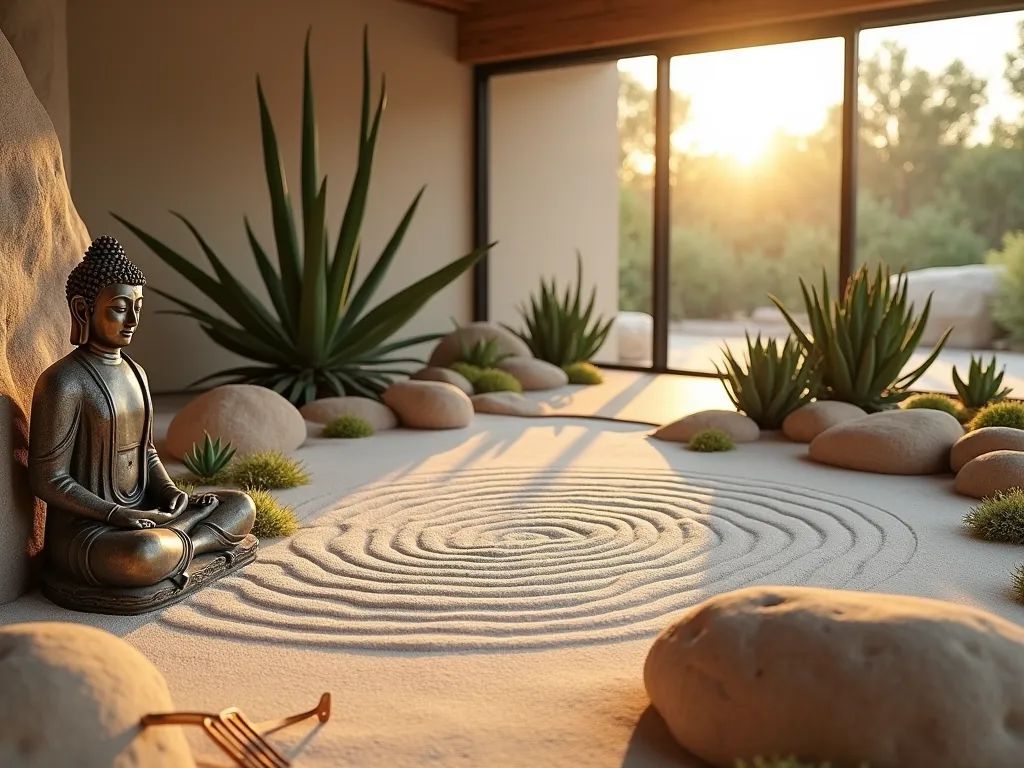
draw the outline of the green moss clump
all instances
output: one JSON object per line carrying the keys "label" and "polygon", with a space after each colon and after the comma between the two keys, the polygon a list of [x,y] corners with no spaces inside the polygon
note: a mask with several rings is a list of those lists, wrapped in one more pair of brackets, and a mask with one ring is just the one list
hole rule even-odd
{"label": "green moss clump", "polygon": [[1024,564],[1020,564],[1015,570],[1012,577],[1012,585],[1016,598],[1022,603],[1024,603]]}
{"label": "green moss clump", "polygon": [[230,477],[235,484],[242,488],[248,489],[271,490],[293,488],[308,484],[310,479],[300,463],[276,451],[252,453],[237,459],[231,469]]}
{"label": "green moss clump", "polygon": [[723,431],[715,429],[705,429],[694,434],[689,443],[690,450],[701,452],[721,452],[733,450],[735,446],[733,439]]}
{"label": "green moss clump", "polygon": [[968,512],[963,519],[963,523],[972,530],[974,534],[987,540],[1017,544],[1024,544],[1024,490],[1014,489],[998,493],[992,497],[983,499],[979,505]]}
{"label": "green moss clump", "polygon": [[1009,401],[993,403],[980,410],[970,423],[970,429],[975,430],[985,427],[999,426],[1020,429],[1024,429],[1024,403]]}
{"label": "green moss clump", "polygon": [[449,368],[464,377],[469,383],[475,387],[475,383],[483,371],[483,369],[469,363],[460,361],[452,364]]}
{"label": "green moss clump", "polygon": [[603,375],[599,368],[588,362],[583,361],[570,364],[563,367],[569,378],[569,384],[584,385],[597,385],[603,383]]}
{"label": "green moss clump", "polygon": [[486,369],[481,371],[476,380],[472,382],[475,393],[480,394],[492,392],[509,391],[522,394],[523,389],[521,383],[512,375],[505,371],[497,369]]}
{"label": "green moss clump", "polygon": [[929,393],[921,393],[908,398],[901,406],[905,409],[929,409],[942,411],[951,415],[962,423],[967,420],[964,408],[958,401],[946,395]]}
{"label": "green moss clump", "polygon": [[291,535],[298,530],[299,524],[293,509],[281,503],[271,494],[267,490],[251,488],[245,491],[252,499],[256,508],[255,521],[251,532],[258,538],[277,538]]}
{"label": "green moss clump", "polygon": [[375,434],[373,427],[363,418],[355,415],[343,414],[333,419],[324,426],[322,436],[326,438],[343,439],[364,438]]}

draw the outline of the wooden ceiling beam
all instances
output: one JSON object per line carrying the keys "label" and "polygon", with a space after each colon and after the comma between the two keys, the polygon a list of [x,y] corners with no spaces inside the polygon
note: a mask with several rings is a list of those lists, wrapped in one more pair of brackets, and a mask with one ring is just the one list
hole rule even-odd
{"label": "wooden ceiling beam", "polygon": [[458,58],[463,63],[480,64],[575,52],[620,45],[627,45],[689,35],[722,32],[764,25],[806,21],[849,14],[936,3],[932,0],[485,0],[473,3],[458,19]]}

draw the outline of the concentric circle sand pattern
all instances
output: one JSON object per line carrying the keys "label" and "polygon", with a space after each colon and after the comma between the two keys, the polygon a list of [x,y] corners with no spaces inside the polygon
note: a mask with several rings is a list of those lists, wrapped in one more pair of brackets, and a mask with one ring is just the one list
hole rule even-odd
{"label": "concentric circle sand pattern", "polygon": [[162,621],[182,630],[247,639],[326,647],[413,650],[544,647],[638,637],[660,631],[668,616],[712,594],[756,583],[768,583],[868,589],[898,572],[912,557],[916,544],[912,530],[884,510],[864,503],[790,486],[687,473],[579,469],[543,470],[498,468],[431,475],[409,475],[344,498],[339,509],[322,515],[289,542],[261,553],[259,560],[235,577],[217,584],[163,615]]}

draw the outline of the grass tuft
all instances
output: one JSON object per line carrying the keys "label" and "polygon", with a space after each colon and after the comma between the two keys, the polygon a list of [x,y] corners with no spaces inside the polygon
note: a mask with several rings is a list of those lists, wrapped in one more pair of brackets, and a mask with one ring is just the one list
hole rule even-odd
{"label": "grass tuft", "polygon": [[469,383],[475,387],[476,380],[484,370],[470,363],[460,361],[452,364],[449,368],[463,376]]}
{"label": "grass tuft", "polygon": [[1018,601],[1024,604],[1024,564],[1019,564],[1013,572],[1012,581],[1013,590]]}
{"label": "grass tuft", "polygon": [[292,508],[281,503],[270,493],[266,490],[252,488],[245,491],[252,499],[256,508],[255,521],[251,532],[259,539],[277,538],[291,535],[297,531],[299,527],[298,521]]}
{"label": "grass tuft", "polygon": [[715,429],[705,429],[694,434],[689,443],[689,449],[699,452],[721,452],[733,450],[735,446],[733,439],[723,431]]}
{"label": "grass tuft", "polygon": [[991,541],[1019,544],[1024,544],[1024,490],[1017,488],[997,493],[992,497],[986,498],[977,506],[971,509],[963,518],[963,522],[976,536]]}
{"label": "grass tuft", "polygon": [[1008,401],[994,403],[981,409],[970,422],[970,429],[975,430],[985,427],[999,426],[1020,429],[1024,429],[1024,403]]}
{"label": "grass tuft", "polygon": [[481,371],[472,383],[476,394],[507,391],[522,393],[523,389],[521,383],[511,374],[505,371],[497,369],[486,369]]}
{"label": "grass tuft", "polygon": [[364,418],[349,414],[343,414],[329,421],[322,430],[322,436],[326,438],[339,439],[349,439],[369,437],[375,434],[374,429]]}
{"label": "grass tuft", "polygon": [[250,453],[237,459],[231,469],[230,478],[239,487],[245,489],[275,490],[292,488],[307,485],[311,480],[300,463],[278,451]]}
{"label": "grass tuft", "polygon": [[901,407],[905,409],[926,409],[942,411],[951,415],[962,423],[968,421],[966,409],[956,400],[946,395],[934,393],[923,393],[912,396],[903,402]]}
{"label": "grass tuft", "polygon": [[567,373],[569,380],[569,384],[582,385],[598,385],[604,383],[603,375],[599,368],[591,363],[587,362],[577,362],[564,366],[563,370]]}

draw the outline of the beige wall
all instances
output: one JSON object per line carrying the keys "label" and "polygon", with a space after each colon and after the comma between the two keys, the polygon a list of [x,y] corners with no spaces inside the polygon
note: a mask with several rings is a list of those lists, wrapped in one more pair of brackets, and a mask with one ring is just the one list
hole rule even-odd
{"label": "beige wall", "polygon": [[71,161],[66,19],[66,0],[0,0],[0,29],[18,56],[31,86],[46,110],[55,129],[61,146],[66,176],[71,178]]}
{"label": "beige wall", "polygon": [[[595,284],[597,288],[596,311],[611,319],[618,309],[619,139],[617,127],[618,72],[615,62],[611,63],[495,77],[491,87],[491,239],[499,241],[490,260],[490,303],[492,319],[518,327],[520,322],[516,307],[539,289],[540,277],[556,277],[562,287],[575,278],[577,248],[584,258],[584,298]],[[612,361],[618,356],[613,330],[596,360]]]}
{"label": "beige wall", "polygon": [[[258,273],[246,243],[242,217],[248,214],[258,236],[270,248],[269,202],[263,172],[254,76],[260,74],[271,109],[293,191],[297,190],[303,39],[310,24],[323,167],[329,178],[328,206],[335,237],[354,170],[359,114],[362,27],[370,24],[372,62],[376,76],[388,75],[388,95],[364,235],[364,274],[421,184],[428,184],[426,196],[378,299],[382,299],[471,249],[471,70],[455,61],[455,20],[449,14],[388,0],[178,0],[69,0],[68,20],[72,129],[76,151],[73,197],[93,236],[109,233],[119,237],[155,287],[195,299],[197,294],[107,214],[113,211],[200,260],[201,254],[168,208],[187,215],[244,282],[259,285]],[[133,354],[148,370],[155,391],[179,390],[198,377],[241,362],[206,340],[192,320],[153,313],[170,304],[151,294]],[[450,318],[470,319],[471,289],[468,275],[434,299],[400,335],[450,330]]]}

